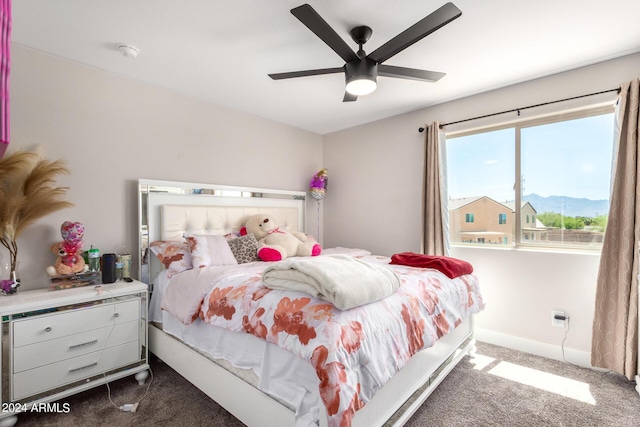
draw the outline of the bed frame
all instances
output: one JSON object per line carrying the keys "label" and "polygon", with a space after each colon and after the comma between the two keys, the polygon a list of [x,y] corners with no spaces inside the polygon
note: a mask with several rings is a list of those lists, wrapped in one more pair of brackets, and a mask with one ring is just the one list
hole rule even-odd
{"label": "bed frame", "polygon": [[[139,180],[140,279],[150,285],[161,268],[152,256],[148,256],[148,244],[156,240],[181,240],[183,232],[219,234],[237,231],[248,216],[257,213],[268,213],[288,229],[305,231],[306,196],[303,192],[246,188],[166,181]],[[475,352],[475,341],[473,337],[473,318],[471,317],[430,348],[420,352],[355,415],[351,424],[355,427],[388,426],[402,426],[465,355]],[[265,426],[265,419],[273,426],[295,426],[295,414],[288,408],[226,370],[202,354],[150,324],[149,329],[149,350],[241,421],[251,427]],[[320,413],[320,427],[327,427],[327,420],[325,414]],[[207,376],[202,376],[203,371],[210,372]]]}

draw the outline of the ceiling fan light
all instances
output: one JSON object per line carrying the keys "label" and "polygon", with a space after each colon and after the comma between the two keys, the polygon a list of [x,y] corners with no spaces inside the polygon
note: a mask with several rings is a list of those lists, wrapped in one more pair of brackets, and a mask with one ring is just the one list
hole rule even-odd
{"label": "ceiling fan light", "polygon": [[377,65],[374,61],[364,57],[357,60],[351,61],[345,64],[345,74],[346,90],[350,95],[361,96],[372,93],[377,87],[377,76],[378,74]]}
{"label": "ceiling fan light", "polygon": [[371,76],[363,75],[365,76],[354,76],[351,80],[346,83],[346,91],[352,95],[361,96],[369,94],[373,92],[377,87],[377,83],[375,77]]}

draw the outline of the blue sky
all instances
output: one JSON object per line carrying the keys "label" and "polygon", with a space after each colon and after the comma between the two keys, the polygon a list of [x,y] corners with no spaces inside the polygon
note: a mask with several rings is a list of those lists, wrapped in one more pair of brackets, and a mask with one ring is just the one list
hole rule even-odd
{"label": "blue sky", "polygon": [[[536,193],[542,196],[565,196],[595,200],[609,199],[613,134],[613,113],[599,116],[590,117],[522,129],[522,169],[524,194]],[[449,195],[454,198],[486,195],[502,202],[514,199],[515,153],[515,130],[511,128],[496,131],[447,139],[447,157],[449,181]]]}

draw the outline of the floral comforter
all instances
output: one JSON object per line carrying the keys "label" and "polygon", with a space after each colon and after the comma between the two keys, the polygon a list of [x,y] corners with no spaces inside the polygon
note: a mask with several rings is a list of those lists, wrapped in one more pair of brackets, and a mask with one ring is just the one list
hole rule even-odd
{"label": "floral comforter", "polygon": [[383,385],[408,362],[415,353],[432,345],[469,316],[483,309],[484,305],[476,276],[472,274],[450,279],[439,271],[398,265],[389,265],[390,258],[375,256],[361,256],[362,261],[385,265],[401,277],[401,286],[394,294],[379,301],[342,311],[327,302],[299,292],[267,289],[261,281],[262,270],[269,264],[258,262],[229,267],[208,267],[181,273],[173,278],[163,301],[163,308],[187,324],[198,317],[205,322],[231,331],[248,333],[281,347],[311,363],[319,379],[319,392],[325,406],[330,426],[349,427],[356,411],[364,406]]}

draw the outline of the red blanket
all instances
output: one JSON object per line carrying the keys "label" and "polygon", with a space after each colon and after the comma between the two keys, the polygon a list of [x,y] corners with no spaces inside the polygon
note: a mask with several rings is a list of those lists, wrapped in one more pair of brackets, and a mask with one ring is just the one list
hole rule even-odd
{"label": "red blanket", "polygon": [[437,256],[418,254],[411,252],[404,252],[392,255],[390,264],[395,264],[415,267],[436,269],[440,271],[450,278],[454,278],[465,274],[469,274],[473,272],[473,268],[471,264],[463,260],[455,258],[443,256]]}

